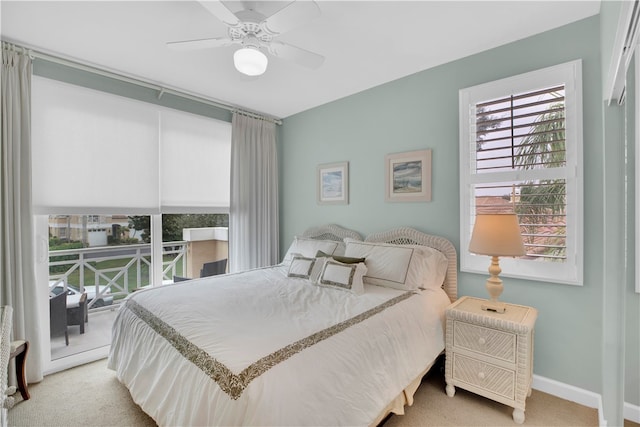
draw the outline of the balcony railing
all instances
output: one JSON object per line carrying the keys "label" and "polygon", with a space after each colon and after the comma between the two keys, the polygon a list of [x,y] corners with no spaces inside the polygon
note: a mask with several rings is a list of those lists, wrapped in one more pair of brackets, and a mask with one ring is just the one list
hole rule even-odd
{"label": "balcony railing", "polygon": [[[81,293],[85,290],[92,294],[88,303],[88,309],[95,309],[106,304],[118,303],[136,289],[150,284],[151,256],[151,244],[137,244],[135,245],[111,246],[51,251],[49,255],[49,281],[50,293],[56,286],[62,286],[66,292],[70,289]],[[184,275],[186,266],[187,241],[183,241],[163,242],[163,279],[171,281],[174,275]]]}

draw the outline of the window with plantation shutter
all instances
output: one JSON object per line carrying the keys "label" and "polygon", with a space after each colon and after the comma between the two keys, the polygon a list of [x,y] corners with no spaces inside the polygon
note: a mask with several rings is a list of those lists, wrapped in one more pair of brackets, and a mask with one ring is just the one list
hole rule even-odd
{"label": "window with plantation shutter", "polygon": [[582,284],[582,131],[581,62],[576,61],[569,63],[461,90],[460,97],[461,269],[465,271],[485,273],[489,264],[486,257],[468,253],[468,245],[476,213],[516,212],[519,219],[526,255],[518,259],[501,259],[502,275],[570,284]]}

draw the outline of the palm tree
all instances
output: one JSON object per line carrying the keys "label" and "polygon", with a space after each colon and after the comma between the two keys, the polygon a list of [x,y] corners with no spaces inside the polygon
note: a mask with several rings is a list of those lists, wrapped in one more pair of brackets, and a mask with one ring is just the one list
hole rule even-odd
{"label": "palm tree", "polygon": [[483,150],[484,138],[493,130],[499,128],[502,119],[496,115],[492,115],[487,113],[487,109],[483,106],[478,106],[476,113],[476,150],[479,151]]}
{"label": "palm tree", "polygon": [[[537,246],[537,253],[556,259],[564,259],[566,255],[565,241],[566,227],[565,211],[566,203],[566,184],[564,179],[550,180],[528,181],[523,183],[520,190],[519,200],[516,207],[525,236],[525,243]],[[562,104],[553,104],[545,113],[538,116],[531,128],[529,133],[515,149],[514,165],[525,169],[559,167],[566,165],[565,146],[565,124],[564,109]]]}

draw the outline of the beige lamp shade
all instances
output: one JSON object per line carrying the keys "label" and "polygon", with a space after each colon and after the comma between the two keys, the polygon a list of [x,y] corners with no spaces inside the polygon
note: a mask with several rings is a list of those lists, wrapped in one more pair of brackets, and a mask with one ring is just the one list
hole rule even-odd
{"label": "beige lamp shade", "polygon": [[477,214],[473,231],[469,246],[469,251],[476,254],[494,256],[521,256],[526,254],[523,243],[517,216],[516,214]]}

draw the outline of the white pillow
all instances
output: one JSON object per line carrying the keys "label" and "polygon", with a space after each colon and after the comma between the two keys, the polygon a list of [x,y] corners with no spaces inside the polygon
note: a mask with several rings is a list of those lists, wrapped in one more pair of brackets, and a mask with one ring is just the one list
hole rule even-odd
{"label": "white pillow", "polygon": [[328,257],[325,262],[320,275],[316,283],[321,286],[329,287],[349,291],[357,295],[364,294],[363,276],[367,273],[367,268],[364,263],[350,264],[341,263]]}
{"label": "white pillow", "polygon": [[319,240],[303,238],[296,236],[289,248],[283,260],[283,264],[290,264],[294,253],[298,253],[306,257],[311,258],[315,257],[318,250],[320,250],[332,256],[338,247],[340,242],[325,240]]}
{"label": "white pillow", "polygon": [[415,290],[423,285],[423,276],[425,269],[426,248],[421,246],[405,245],[396,245],[383,243],[363,242],[345,239],[346,243],[345,256],[366,258],[367,272],[364,278],[364,283],[373,284],[403,290]]}
{"label": "white pillow", "polygon": [[448,268],[448,261],[445,255],[436,249],[428,247],[423,247],[425,254],[425,270],[423,273],[423,278],[422,287],[429,289],[437,289],[442,287]]}
{"label": "white pillow", "polygon": [[340,256],[344,256],[346,248],[346,243],[345,245],[344,241],[335,242],[337,243],[337,246],[333,254],[332,255]]}
{"label": "white pillow", "polygon": [[308,279],[313,282],[317,281],[323,266],[325,262],[326,258],[315,258],[305,257],[299,254],[294,254],[289,267],[288,276],[297,278]]}

